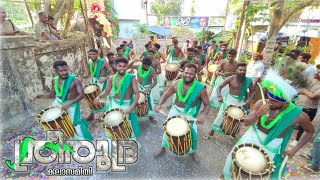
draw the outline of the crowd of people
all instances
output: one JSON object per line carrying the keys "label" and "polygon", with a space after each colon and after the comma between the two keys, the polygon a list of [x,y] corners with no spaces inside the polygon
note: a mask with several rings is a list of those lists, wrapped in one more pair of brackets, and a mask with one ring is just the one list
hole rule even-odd
{"label": "crowd of people", "polygon": [[[206,119],[213,119],[211,131],[202,137],[203,141],[213,139],[215,132],[239,137],[227,159],[222,173],[224,178],[232,178],[233,151],[241,144],[252,143],[265,151],[273,162],[276,168],[270,176],[274,177],[278,175],[284,156],[293,157],[314,135],[314,126],[311,122],[317,114],[318,102],[320,98],[320,64],[315,67],[309,64],[310,54],[302,52],[294,56],[295,50],[286,55],[298,62],[305,63],[307,68],[300,72],[306,78],[306,85],[298,89],[281,72],[290,67],[291,59],[285,59],[279,62],[279,69],[265,69],[262,54],[257,52],[253,54],[252,61],[248,64],[236,61],[235,58],[238,52],[234,49],[228,49],[228,44],[221,41],[218,46],[214,40],[211,44],[206,43],[202,47],[196,42],[180,49],[177,38],[172,38],[172,43],[165,48],[163,54],[160,50],[162,46],[152,37],[139,57],[132,52],[132,46],[125,41],[116,49],[116,53],[108,52],[106,58],[99,58],[98,49],[90,49],[88,53],[89,58],[87,74],[80,75],[82,82],[74,75],[68,73],[68,67],[65,61],[54,61],[54,68],[57,75],[52,81],[51,93],[30,97],[31,102],[37,98],[50,98],[57,97],[53,104],[60,104],[64,110],[68,112],[76,131],[75,139],[94,140],[88,129],[88,124],[95,118],[95,114],[118,108],[122,109],[128,118],[133,132],[129,138],[137,141],[140,148],[139,137],[141,133],[138,118],[142,117],[137,115],[142,112],[138,107],[142,95],[146,97],[148,105],[146,112],[143,116],[149,117],[151,123],[159,122],[153,115],[158,112],[167,115],[167,122],[174,117],[184,117],[190,125],[191,145],[187,152],[197,161],[196,151],[199,139],[197,133],[197,125],[203,124]],[[82,84],[96,84],[102,92],[93,99],[92,104],[105,103],[98,109],[94,109],[86,119],[81,119],[79,103],[86,93]],[[312,164],[301,168],[308,173],[315,173],[320,172],[319,151],[319,127],[313,139],[313,152],[302,155],[310,160]],[[172,140],[164,131],[160,150],[154,153],[155,159],[166,153],[166,148],[170,147]],[[175,77],[163,76],[162,72],[169,73],[166,69],[160,68],[163,63],[177,66]],[[232,120],[239,120],[239,124],[230,131],[225,127],[226,115],[232,117],[232,113],[236,113]],[[286,148],[295,128],[299,129],[295,140],[290,143],[291,149]],[[166,108],[164,104],[172,96],[172,104],[169,113],[165,113]],[[213,117],[208,117],[211,109],[217,109],[218,113]],[[216,66],[210,77],[209,65]],[[108,132],[106,138],[111,141],[112,137]],[[207,87],[213,90],[208,95]],[[261,85],[265,90],[259,89]],[[90,80],[85,82],[85,78]]]}

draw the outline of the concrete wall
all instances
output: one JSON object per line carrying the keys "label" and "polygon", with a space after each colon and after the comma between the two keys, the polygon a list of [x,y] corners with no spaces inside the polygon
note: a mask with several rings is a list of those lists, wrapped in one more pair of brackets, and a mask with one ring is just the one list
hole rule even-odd
{"label": "concrete wall", "polygon": [[53,62],[60,59],[67,61],[71,73],[80,74],[84,74],[84,64],[87,59],[86,53],[88,45],[87,44],[87,36],[83,34],[79,34],[60,42],[60,46],[55,46],[50,43],[36,43],[32,37],[22,36],[15,36],[1,37],[0,79],[1,85],[1,96],[0,100],[2,119],[0,126],[5,129],[23,121],[30,116],[34,116],[40,112],[43,108],[48,107],[52,102],[48,100],[38,100],[31,104],[28,100],[28,96],[32,96],[48,92],[51,87],[51,80],[55,75],[53,69]]}

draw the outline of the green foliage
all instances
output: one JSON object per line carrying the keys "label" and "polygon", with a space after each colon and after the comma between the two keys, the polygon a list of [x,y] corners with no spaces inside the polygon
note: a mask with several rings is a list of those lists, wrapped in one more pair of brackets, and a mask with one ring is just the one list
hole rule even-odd
{"label": "green foliage", "polygon": [[5,2],[4,2],[5,3],[1,4],[6,10],[6,12],[7,18],[11,20],[15,25],[31,25],[31,22],[27,11],[24,3]]}
{"label": "green foliage", "polygon": [[175,37],[177,37],[179,39],[190,39],[194,37],[194,34],[189,28],[185,27],[172,27],[173,32],[172,36]]}
{"label": "green foliage", "polygon": [[208,30],[204,29],[203,28],[200,32],[196,33],[195,32],[196,38],[200,43],[201,44],[203,44],[205,40],[206,39],[210,40],[209,41],[213,39],[215,36],[216,35],[212,32]]}
{"label": "green foliage", "polygon": [[160,17],[163,16],[167,16],[171,15],[172,16],[179,16],[181,13],[182,9],[181,5],[182,6],[183,1],[181,0],[156,0],[151,3],[151,12],[157,16],[157,23],[160,24]]}
{"label": "green foliage", "polygon": [[128,28],[127,33],[132,35],[133,39],[145,39],[146,35],[146,29],[147,31],[146,24],[140,24],[140,22],[139,21],[135,21],[132,26],[133,27],[129,29]]}

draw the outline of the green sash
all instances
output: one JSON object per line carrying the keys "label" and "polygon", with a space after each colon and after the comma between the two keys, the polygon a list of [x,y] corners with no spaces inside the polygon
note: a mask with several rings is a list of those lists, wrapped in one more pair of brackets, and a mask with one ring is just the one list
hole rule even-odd
{"label": "green sash", "polygon": [[[132,74],[129,73],[124,81],[124,82],[121,89],[120,94],[120,98],[119,102],[121,106],[123,103],[124,98],[129,87],[132,81],[132,80],[135,76],[136,75]],[[137,137],[141,135],[141,133],[137,116],[136,111],[136,109],[134,109],[129,115],[129,120],[131,121],[131,125],[132,125],[135,136]],[[134,93],[133,90],[130,96],[130,103],[131,105],[134,99]]]}
{"label": "green sash", "polygon": [[[246,77],[245,78],[245,79],[243,83],[242,84],[238,97],[238,102],[244,101],[247,100],[248,96],[247,98],[247,90],[249,87],[252,81],[252,78]],[[247,107],[245,106],[242,107],[247,111],[248,111]]]}
{"label": "green sash", "polygon": [[217,50],[212,50],[214,51],[211,51],[210,57],[213,58],[214,58],[215,54],[216,54]]}
{"label": "green sash", "polygon": [[103,59],[99,59],[96,64],[96,67],[95,68],[97,69],[94,75],[95,78],[99,79],[102,68],[104,61]]}
{"label": "green sash", "polygon": [[129,54],[131,50],[131,48],[127,47],[126,48],[126,49],[124,53],[122,54],[126,57],[129,57]]}
{"label": "green sash", "polygon": [[201,53],[199,57],[199,59],[201,63],[201,65],[203,65],[205,60],[205,56],[207,56],[203,53]]}
{"label": "green sash", "polygon": [[[89,126],[88,122],[84,119],[81,118],[80,103],[78,102],[74,103],[76,104],[74,118],[73,125],[75,126],[80,125],[81,130],[85,139],[91,141],[93,140],[93,136],[91,134],[89,130]],[[62,98],[62,105],[66,100],[66,99],[68,92],[73,80],[76,76],[77,75],[72,74],[68,74],[68,76],[66,80],[65,81],[65,85],[63,90],[63,94],[61,100]]]}
{"label": "green sash", "polygon": [[[265,145],[266,145],[279,136],[301,113],[302,112],[302,108],[298,106],[296,106],[296,107],[282,117],[275,126],[271,129],[263,143]],[[294,127],[292,125],[292,128],[291,126],[283,137],[283,141],[281,145],[281,147],[280,154],[276,154],[273,160],[276,167],[275,171],[272,174],[271,180],[272,179],[277,179],[279,173],[280,167],[284,159],[282,156],[290,139],[291,135],[293,131]],[[280,172],[283,173],[285,172]]]}
{"label": "green sash", "polygon": [[[193,92],[190,95],[186,103],[184,110],[185,113],[188,112],[198,95],[205,86],[205,85],[197,81]],[[197,134],[194,128],[191,128],[191,133],[192,145],[192,149],[195,150],[197,149]],[[192,115],[195,119],[196,118],[199,112],[201,105],[202,101],[200,100],[199,100],[196,106],[196,113]],[[189,121],[193,126],[194,121]]]}
{"label": "green sash", "polygon": [[[148,75],[144,78],[143,79],[140,75],[140,78],[142,78],[142,82],[141,86],[144,87],[148,79],[151,75],[152,69],[154,68],[150,67],[151,69]],[[153,108],[151,104],[151,96],[150,98],[151,93],[150,92],[147,94],[149,109],[152,110],[153,110]],[[139,73],[137,73],[138,75],[139,77]],[[153,82],[153,81],[154,80],[150,81]],[[149,84],[152,85],[152,84],[153,83]]]}
{"label": "green sash", "polygon": [[144,57],[149,57],[148,53],[145,49],[143,52]]}
{"label": "green sash", "polygon": [[225,53],[227,52],[223,53],[223,59],[226,59],[227,57],[227,53]]}

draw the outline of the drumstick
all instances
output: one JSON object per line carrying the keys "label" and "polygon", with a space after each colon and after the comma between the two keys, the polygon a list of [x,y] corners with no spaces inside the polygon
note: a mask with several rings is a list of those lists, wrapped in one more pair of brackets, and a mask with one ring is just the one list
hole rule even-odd
{"label": "drumstick", "polygon": [[[262,96],[262,100],[263,104],[266,104],[266,101],[264,95],[263,90],[259,82],[257,82],[258,87],[259,85],[261,96]],[[269,113],[265,114],[268,116],[269,116]]]}
{"label": "drumstick", "polygon": [[160,113],[164,115],[164,116],[168,116],[168,113],[166,112],[162,109],[160,109],[159,112]]}
{"label": "drumstick", "polygon": [[288,155],[286,155],[280,167],[278,177],[279,180],[281,179],[281,175],[284,168],[288,159]]}

